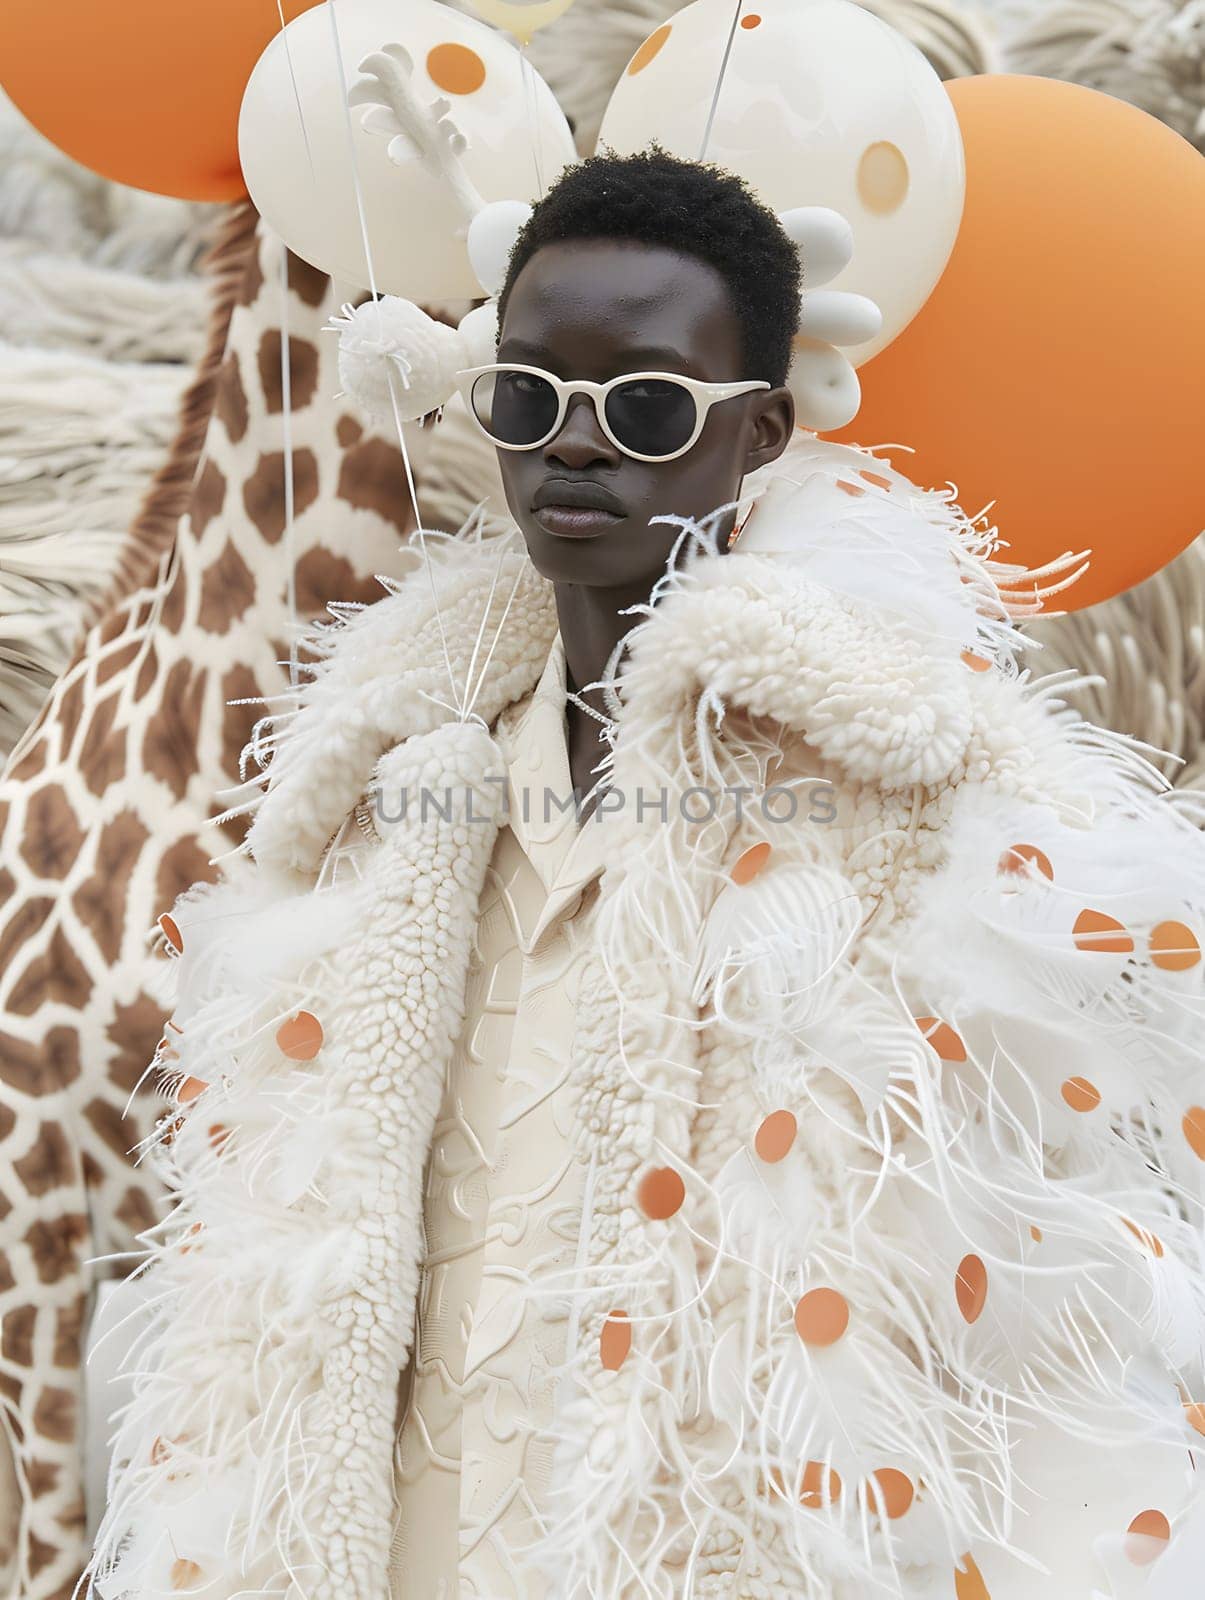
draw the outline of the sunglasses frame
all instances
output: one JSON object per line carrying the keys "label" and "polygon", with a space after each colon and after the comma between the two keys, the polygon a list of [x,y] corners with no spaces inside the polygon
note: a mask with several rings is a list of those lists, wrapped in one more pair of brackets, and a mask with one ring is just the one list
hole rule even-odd
{"label": "sunglasses frame", "polygon": [[[519,363],[492,363],[459,371],[455,380],[470,415],[481,432],[499,449],[522,451],[539,449],[551,441],[562,428],[571,398],[580,393],[591,398],[600,428],[613,446],[626,456],[643,462],[662,463],[677,459],[692,448],[702,431],[712,406],[724,400],[753,392],[771,389],[771,384],[764,380],[723,383],[710,383],[679,374],[660,371],[641,371],[623,374],[602,384],[584,380],[562,380],[544,369]],[[606,398],[616,387],[642,379],[654,379],[673,383],[689,392],[695,403],[695,426],[688,440],[678,449],[663,455],[649,455],[631,449],[616,437],[606,418]],[[554,423],[544,436],[529,444],[511,444],[497,439],[480,419],[473,403],[472,391],[477,380],[489,372],[525,372],[546,380],[557,394],[558,408]]]}

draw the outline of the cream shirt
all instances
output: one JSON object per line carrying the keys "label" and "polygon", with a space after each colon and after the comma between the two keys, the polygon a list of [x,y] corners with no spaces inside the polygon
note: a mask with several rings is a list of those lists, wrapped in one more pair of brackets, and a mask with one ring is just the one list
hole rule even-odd
{"label": "cream shirt", "polygon": [[569,1300],[552,1299],[525,1314],[519,1287],[533,1274],[573,1269],[584,1190],[585,1165],[572,1153],[569,1071],[576,1002],[608,827],[594,816],[579,827],[573,811],[545,803],[545,789],[562,804],[571,796],[565,725],[566,674],[559,636],[534,694],[501,719],[496,731],[508,769],[510,822],[499,833],[481,896],[462,1035],[452,1061],[427,1167],[424,1197],[425,1253],[419,1293],[414,1361],[401,1386],[395,1481],[396,1519],[390,1566],[391,1595],[399,1600],[537,1600],[537,1590],[518,1570],[515,1557],[533,1538],[551,1463],[531,1431],[549,1421],[558,1365],[564,1361],[570,1333]]}

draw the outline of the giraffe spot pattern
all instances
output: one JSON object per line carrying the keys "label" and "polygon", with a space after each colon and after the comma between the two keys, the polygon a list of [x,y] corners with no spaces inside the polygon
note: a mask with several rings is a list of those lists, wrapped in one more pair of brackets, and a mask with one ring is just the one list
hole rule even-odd
{"label": "giraffe spot pattern", "polygon": [[24,1243],[29,1252],[39,1279],[44,1284],[57,1283],[69,1274],[77,1272],[80,1264],[80,1244],[87,1236],[87,1219],[81,1213],[73,1212],[52,1219],[40,1218],[34,1221],[25,1233]]}
{"label": "giraffe spot pattern", "polygon": [[96,685],[102,685],[126,670],[136,658],[141,647],[141,641],[135,639],[103,655],[97,664],[96,675]]}
{"label": "giraffe spot pattern", "polygon": [[127,895],[118,891],[118,886],[128,885],[142,850],[150,834],[135,811],[127,808],[109,821],[101,831],[92,873],[74,894],[72,904],[81,923],[91,935],[104,961],[109,964],[116,963],[121,953]]}
{"label": "giraffe spot pattern", "polygon": [[[0,971],[11,968],[13,958],[20,948],[40,931],[54,907],[54,901],[48,897],[37,897],[24,900],[16,909],[10,921],[0,934]],[[0,903],[8,896],[0,896]]]}
{"label": "giraffe spot pattern", "polygon": [[34,1412],[34,1426],[39,1435],[46,1439],[58,1442],[67,1442],[73,1437],[76,1406],[76,1398],[73,1392],[63,1387],[48,1385],[40,1393]]}
{"label": "giraffe spot pattern", "polygon": [[126,770],[126,729],[116,727],[117,695],[113,694],[94,705],[79,755],[79,769],[90,791],[99,797],[123,778]]}
{"label": "giraffe spot pattern", "polygon": [[231,443],[238,444],[246,434],[249,421],[249,408],[245,389],[243,385],[237,355],[232,352],[226,356],[218,370],[215,393],[215,415],[221,423]]}
{"label": "giraffe spot pattern", "polygon": [[68,1186],[77,1174],[71,1147],[59,1122],[42,1122],[37,1138],[25,1155],[13,1163],[13,1169],[29,1195],[40,1197],[55,1189]]}
{"label": "giraffe spot pattern", "polygon": [[58,1308],[56,1314],[53,1352],[52,1356],[53,1364],[58,1368],[71,1369],[79,1365],[85,1316],[85,1299],[81,1293],[69,1305]]}
{"label": "giraffe spot pattern", "polygon": [[208,633],[220,635],[227,633],[234,622],[242,618],[255,601],[256,587],[254,575],[232,541],[228,538],[223,549],[202,575],[198,621],[200,627]]}
{"label": "giraffe spot pattern", "polygon": [[320,545],[315,545],[298,562],[295,575],[298,609],[304,617],[319,617],[332,601],[372,604],[382,596],[382,587],[374,576],[361,576],[349,561]]}
{"label": "giraffe spot pattern", "polygon": [[155,1051],[157,1043],[163,1032],[166,1016],[163,1006],[141,991],[132,1002],[116,1004],[106,1030],[106,1038],[113,1051],[108,1060],[107,1076],[125,1098],[133,1093]]}
{"label": "giraffe spot pattern", "polygon": [[85,836],[62,784],[53,783],[41,786],[30,795],[27,804],[21,855],[35,876],[44,879],[61,880],[67,877],[81,851]]}
{"label": "giraffe spot pattern", "polygon": [[[285,460],[283,452],[268,452],[260,455],[257,466],[248,476],[243,487],[243,502],[247,515],[266,541],[274,545],[280,541],[285,529],[285,507],[284,484]],[[303,448],[295,451],[293,456],[294,514],[297,518],[318,498],[318,475],[317,460],[312,450]]]}
{"label": "giraffe spot pattern", "polygon": [[401,533],[412,527],[413,517],[400,454],[397,448],[380,439],[371,437],[347,451],[341,464],[337,489],[338,497],[355,508],[373,511],[394,524]]}
{"label": "giraffe spot pattern", "polygon": [[289,289],[298,296],[306,306],[316,309],[321,306],[326,296],[330,280],[328,276],[290,251],[287,255],[287,280]]}
{"label": "giraffe spot pattern", "polygon": [[50,1029],[43,1041],[31,1043],[6,1032],[0,1032],[0,1078],[25,1096],[53,1094],[73,1083],[80,1076],[79,1040],[75,1029],[65,1026],[57,1026]]}
{"label": "giraffe spot pattern", "polygon": [[356,444],[363,435],[363,427],[354,417],[345,414],[339,418],[336,427],[336,438],[339,445],[345,450]]}
{"label": "giraffe spot pattern", "polygon": [[158,671],[158,653],[152,642],[147,649],[140,665],[133,687],[133,697],[135,702],[141,702],[157,679]]}
{"label": "giraffe spot pattern", "polygon": [[61,926],[54,928],[44,953],[31,959],[17,979],[8,999],[8,1009],[15,1016],[32,1016],[46,1003],[58,1002],[72,1009],[82,1009],[90,997],[94,986],[93,979],[72,947]]}
{"label": "giraffe spot pattern", "polygon": [[184,797],[189,782],[200,770],[196,734],[199,723],[207,674],[203,669],[195,669],[191,661],[184,659],[176,662],[165,677],[158,707],[147,723],[142,742],[142,765],[149,774],[161,780],[178,800]]}
{"label": "giraffe spot pattern", "polygon": [[[288,342],[290,403],[292,412],[309,407],[317,390],[319,370],[319,353],[313,342],[290,335]],[[280,329],[271,328],[265,331],[260,340],[257,356],[259,385],[268,415],[279,415],[283,410],[282,338]]]}
{"label": "giraffe spot pattern", "polygon": [[[226,477],[211,457],[207,457],[197,477],[189,507],[189,519],[193,533],[199,539],[213,518],[220,514],[225,504],[227,489]],[[174,633],[178,631],[178,624],[168,630]],[[182,587],[181,579],[178,575],[176,587]]]}
{"label": "giraffe spot pattern", "polygon": [[210,864],[209,856],[200,847],[193,836],[185,835],[169,847],[162,857],[156,879],[156,903],[167,911],[179,896],[196,883],[216,881],[217,869]]}
{"label": "giraffe spot pattern", "polygon": [[128,1156],[139,1135],[131,1120],[126,1118],[116,1106],[101,1098],[95,1098],[85,1107],[83,1114],[87,1121],[105,1144],[115,1153],[123,1157]]}

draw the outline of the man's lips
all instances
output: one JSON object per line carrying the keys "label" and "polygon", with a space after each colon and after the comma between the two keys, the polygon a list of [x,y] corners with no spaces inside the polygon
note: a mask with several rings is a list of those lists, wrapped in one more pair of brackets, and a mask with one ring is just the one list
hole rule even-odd
{"label": "man's lips", "polygon": [[533,496],[532,509],[541,525],[550,533],[570,537],[592,537],[605,531],[627,515],[627,508],[615,494],[597,481],[552,478],[544,480]]}

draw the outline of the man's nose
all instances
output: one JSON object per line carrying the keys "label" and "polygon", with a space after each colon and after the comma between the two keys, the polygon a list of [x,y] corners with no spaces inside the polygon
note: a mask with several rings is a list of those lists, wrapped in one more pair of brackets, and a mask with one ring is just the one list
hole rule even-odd
{"label": "man's nose", "polygon": [[556,463],[572,470],[584,470],[597,464],[618,465],[619,454],[600,426],[595,408],[588,394],[571,397],[561,429],[544,448],[544,457],[548,464]]}

